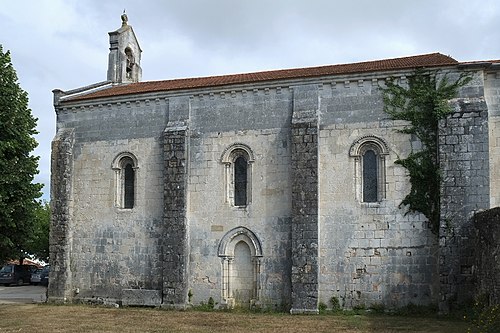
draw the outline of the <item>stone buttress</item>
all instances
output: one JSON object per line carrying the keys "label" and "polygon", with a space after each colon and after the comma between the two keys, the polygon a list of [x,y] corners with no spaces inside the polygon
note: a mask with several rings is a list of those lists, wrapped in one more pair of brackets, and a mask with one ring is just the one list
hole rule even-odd
{"label": "stone buttress", "polygon": [[294,100],[291,130],[292,134],[292,247],[292,270],[291,274],[292,292],[291,313],[318,313],[318,178],[318,125],[317,112],[319,104],[318,90],[311,86],[302,86],[294,89]]}
{"label": "stone buttress", "polygon": [[188,253],[186,203],[187,197],[187,156],[188,152],[187,145],[187,126],[176,126],[169,123],[164,132],[164,218],[163,261],[163,304],[168,307],[183,308],[187,302],[187,257]]}
{"label": "stone buttress", "polygon": [[[452,105],[454,113],[441,123],[439,137],[439,157],[443,180],[441,194],[441,220],[439,234],[439,267],[440,291],[439,308],[441,312],[446,313],[470,301],[474,287],[473,273],[474,269],[473,217],[475,212],[489,208],[490,195],[488,119],[488,107],[483,96],[468,94],[464,88],[460,97],[453,100]],[[467,87],[470,91],[482,90],[483,82],[474,85],[474,81]]]}
{"label": "stone buttress", "polygon": [[71,259],[70,261],[71,250],[72,226],[73,214],[72,210],[73,202],[72,194],[73,190],[72,178],[73,172],[73,159],[74,131],[71,129],[60,129],[52,142],[51,165],[51,224],[49,240],[51,270],[49,279],[52,286],[48,289],[48,296],[52,301],[59,302],[64,302],[72,297],[71,286]]}

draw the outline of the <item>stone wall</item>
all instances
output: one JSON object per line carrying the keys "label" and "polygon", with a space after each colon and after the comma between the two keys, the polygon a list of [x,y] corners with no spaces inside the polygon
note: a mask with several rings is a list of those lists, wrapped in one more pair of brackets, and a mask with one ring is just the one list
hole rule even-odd
{"label": "stone wall", "polygon": [[187,127],[180,127],[168,126],[164,133],[164,223],[163,252],[162,256],[163,262],[163,303],[165,306],[184,307],[187,300],[187,264],[188,256],[186,207],[187,191],[187,172],[188,168],[187,161]]}
{"label": "stone wall", "polygon": [[71,252],[71,227],[73,219],[73,163],[74,131],[70,129],[63,129],[58,131],[57,135],[52,142],[51,163],[51,224],[49,241],[50,261],[51,269],[49,278],[50,286],[48,289],[48,297],[53,301],[65,301],[73,296],[71,288],[71,268],[70,264]]}
{"label": "stone wall", "polygon": [[[63,165],[65,157],[71,160],[71,170],[66,171],[72,180],[62,188],[71,193],[71,198],[65,198],[58,192],[52,192],[51,202],[63,201],[71,207],[70,219],[66,224],[59,216],[53,215],[52,230],[58,230],[58,224],[64,223],[69,236],[65,243],[58,241],[62,245],[52,250],[51,258],[65,256],[64,262],[66,266],[60,272],[71,284],[49,287],[54,293],[65,293],[75,300],[90,300],[103,299],[115,302],[122,299],[122,289],[162,290],[162,265],[160,261],[163,213],[163,157],[161,135],[167,122],[165,100],[130,102],[125,101],[103,105],[82,105],[69,109],[62,107],[57,109],[59,133],[71,131],[73,136],[71,156],[58,156],[55,148],[53,155],[55,165]],[[122,209],[118,203],[120,180],[115,169],[114,161],[123,153],[136,157],[135,174],[135,203],[133,209]],[[56,190],[61,181],[67,182],[60,172],[53,172],[53,183]],[[65,281],[55,277],[52,281]],[[58,135],[54,141],[58,142]]]}
{"label": "stone wall", "polygon": [[498,190],[500,187],[500,72],[496,71],[485,72],[484,77],[484,94],[488,110],[488,120],[489,138],[490,136],[489,144],[490,148],[489,152],[490,174],[490,207],[496,207],[500,206],[500,191]]}
{"label": "stone wall", "polygon": [[500,207],[477,213],[474,217],[475,237],[474,247],[475,247],[474,274],[476,281],[474,292],[476,297],[486,297],[490,305],[496,305],[500,304]]}
{"label": "stone wall", "polygon": [[473,271],[474,259],[471,247],[473,238],[472,217],[477,210],[488,209],[490,202],[490,191],[488,121],[488,110],[484,98],[477,93],[482,91],[482,75],[476,75],[473,81],[467,86],[462,89],[461,96],[452,102],[455,112],[440,124],[439,143],[439,156],[443,179],[441,202],[441,223],[439,233],[440,251],[439,256],[440,292],[439,307],[441,312],[448,312],[468,302],[472,298],[473,282]]}
{"label": "stone wall", "polygon": [[[287,88],[255,89],[219,93],[195,95],[189,102],[190,117],[188,198],[187,202],[189,226],[189,285],[192,295],[191,300],[193,304],[206,303],[210,297],[221,307],[230,306],[234,300],[230,277],[222,275],[229,270],[225,265],[232,265],[234,245],[231,239],[240,239],[235,231],[244,230],[256,237],[247,244],[254,250],[258,250],[257,244],[261,244],[262,256],[254,252],[252,260],[256,262],[256,294],[251,304],[273,309],[289,309],[290,303],[291,217],[291,174],[291,141],[290,137],[291,91]],[[231,160],[225,158],[237,147],[245,147],[250,155],[248,205],[235,206],[232,194],[234,188]]]}
{"label": "stone wall", "polygon": [[[429,305],[437,302],[437,238],[430,231],[425,218],[420,214],[406,214],[406,208],[398,206],[410,188],[406,170],[395,163],[397,158],[407,156],[412,149],[419,149],[420,145],[413,137],[396,132],[404,124],[391,120],[383,111],[382,94],[378,87],[383,84],[383,79],[371,77],[360,80],[350,81],[319,87],[321,94],[319,145],[319,209],[320,219],[319,230],[320,246],[319,250],[320,266],[320,302],[330,306],[330,299],[334,296],[344,308],[365,307],[382,304],[387,308],[397,308],[410,304]],[[355,152],[360,143],[374,140],[381,145],[380,167],[382,172],[380,182],[380,199],[376,202],[363,202],[361,180],[361,157]]]}
{"label": "stone wall", "polygon": [[317,114],[319,106],[318,89],[314,86],[305,86],[294,89],[294,110],[292,120],[292,219],[292,264],[291,271],[292,293],[291,313],[318,313],[318,250],[319,246],[318,231],[318,125]]}
{"label": "stone wall", "polygon": [[[319,302],[327,303],[335,296],[345,308],[381,304],[392,309],[409,304],[429,305],[437,302],[440,280],[442,305],[463,298],[458,286],[470,282],[473,263],[467,251],[471,218],[475,210],[489,208],[488,111],[482,95],[480,76],[464,90],[455,104],[456,112],[442,124],[440,155],[444,178],[440,240],[441,249],[421,214],[408,214],[399,204],[410,188],[405,170],[393,162],[421,145],[413,137],[395,132],[404,124],[389,119],[383,111],[382,95],[379,88],[388,73],[361,73],[350,76],[312,79],[307,81],[276,82],[154,94],[154,99],[134,96],[116,97],[109,103],[69,102],[57,107],[59,131],[53,146],[53,194],[54,206],[51,241],[51,262],[54,266],[53,298],[93,299],[97,297],[132,304],[183,307],[190,301],[194,304],[206,303],[211,296],[219,306],[230,305],[232,277],[238,286],[245,284],[232,270],[236,247],[246,241],[251,258],[242,271],[253,287],[245,286],[245,292],[252,293],[250,304],[279,309],[291,309],[293,313],[316,313]],[[371,140],[380,146],[378,158],[380,187],[378,202],[362,202],[360,181],[360,155],[352,153],[353,147],[364,140]],[[137,157],[137,196],[135,209],[122,209],[116,205],[117,178],[112,161],[123,152]],[[246,205],[235,205],[231,193],[234,189],[230,162],[223,157],[234,147],[246,147],[248,154],[249,200]],[[409,73],[399,73],[402,82]]]}

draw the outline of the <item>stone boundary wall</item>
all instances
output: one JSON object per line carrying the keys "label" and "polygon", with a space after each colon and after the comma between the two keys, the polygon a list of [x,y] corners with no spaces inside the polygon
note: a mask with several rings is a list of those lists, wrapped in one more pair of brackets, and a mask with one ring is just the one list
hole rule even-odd
{"label": "stone boundary wall", "polygon": [[486,296],[490,305],[496,305],[500,304],[500,206],[489,210],[477,213],[474,218],[475,234],[475,276],[476,280],[475,297],[481,297]]}

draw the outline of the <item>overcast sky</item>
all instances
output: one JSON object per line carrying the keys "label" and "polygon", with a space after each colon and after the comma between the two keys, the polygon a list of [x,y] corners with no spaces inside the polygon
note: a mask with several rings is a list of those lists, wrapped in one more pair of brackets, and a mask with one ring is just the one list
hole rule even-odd
{"label": "overcast sky", "polygon": [[437,52],[449,55],[459,61],[500,59],[500,0],[285,0],[106,0],[0,0],[0,43],[5,51],[9,50],[22,88],[28,93],[33,114],[38,118],[39,146],[35,152],[40,157],[40,173],[35,180],[45,184],[43,199],[49,199],[50,159],[50,143],[55,133],[55,115],[52,103],[52,89],[68,90],[106,80],[109,46],[108,32],[118,29],[121,24],[120,16],[125,9],[143,50],[141,63],[144,81],[250,72],[265,70],[339,64]]}

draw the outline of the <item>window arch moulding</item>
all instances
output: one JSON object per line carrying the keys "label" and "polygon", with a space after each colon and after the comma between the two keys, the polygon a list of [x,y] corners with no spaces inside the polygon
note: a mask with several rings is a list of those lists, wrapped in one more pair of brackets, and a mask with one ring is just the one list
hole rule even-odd
{"label": "window arch moulding", "polygon": [[225,202],[230,203],[232,206],[244,208],[250,204],[252,200],[252,165],[255,160],[254,154],[250,147],[241,143],[235,143],[225,149],[220,160],[224,167],[224,176]]}
{"label": "window arch moulding", "polygon": [[373,135],[367,135],[356,140],[351,146],[349,150],[349,156],[354,159],[355,191],[357,200],[362,203],[373,204],[377,204],[386,198],[386,158],[389,154],[389,147],[383,139]]}
{"label": "window arch moulding", "polygon": [[252,256],[257,257],[262,257],[262,246],[260,241],[254,233],[246,227],[241,226],[233,229],[227,232],[225,236],[220,241],[218,249],[218,256],[221,257],[231,256],[233,255],[230,248],[227,244],[236,243],[241,238],[245,239],[251,250]]}
{"label": "window arch moulding", "polygon": [[136,203],[137,183],[137,179],[138,161],[135,155],[129,152],[122,152],[115,157],[112,163],[112,169],[114,170],[115,178],[115,207],[123,209],[133,209]]}

